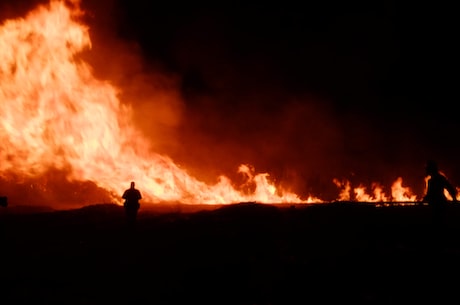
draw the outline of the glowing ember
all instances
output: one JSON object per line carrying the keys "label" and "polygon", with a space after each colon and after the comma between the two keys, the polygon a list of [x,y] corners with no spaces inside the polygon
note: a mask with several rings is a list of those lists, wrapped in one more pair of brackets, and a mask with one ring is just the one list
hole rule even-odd
{"label": "glowing ember", "polygon": [[[246,201],[273,203],[315,203],[323,200],[312,196],[305,199],[276,187],[267,173],[256,174],[250,165],[241,165],[238,170],[247,179],[245,185],[236,188],[226,176],[219,177],[216,185],[208,185],[192,177],[167,156],[153,153],[149,143],[131,123],[132,110],[129,106],[122,104],[118,98],[119,89],[107,82],[94,77],[90,66],[78,57],[79,53],[92,47],[88,28],[77,19],[82,15],[78,2],[51,1],[48,5],[39,6],[24,18],[6,20],[0,27],[0,139],[2,144],[0,148],[0,176],[5,180],[38,179],[51,170],[65,172],[67,181],[91,181],[111,194],[113,201],[119,203],[121,190],[133,179],[142,191],[145,202],[174,202],[208,204],[223,204]],[[406,187],[402,187],[402,179],[398,178],[391,188],[392,195],[388,198],[377,184],[373,186],[373,195],[367,195],[364,186],[353,189],[357,201],[414,201],[417,197]],[[350,182],[333,180],[341,190],[338,200],[348,200],[352,198]]]}

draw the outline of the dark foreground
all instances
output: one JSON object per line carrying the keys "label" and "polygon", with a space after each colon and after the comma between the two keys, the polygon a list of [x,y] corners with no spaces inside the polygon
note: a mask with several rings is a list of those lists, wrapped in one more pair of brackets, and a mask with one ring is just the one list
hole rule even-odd
{"label": "dark foreground", "polygon": [[136,227],[131,230],[125,226],[122,209],[113,205],[98,205],[77,210],[26,214],[5,213],[7,208],[0,211],[1,262],[0,277],[0,304],[274,304],[412,304],[423,301],[435,304],[455,304],[460,302],[460,206],[450,206],[444,229],[432,227],[428,206],[420,206],[377,208],[369,206],[339,205],[308,207],[282,208],[268,205],[240,204],[207,211],[184,213],[141,211]]}

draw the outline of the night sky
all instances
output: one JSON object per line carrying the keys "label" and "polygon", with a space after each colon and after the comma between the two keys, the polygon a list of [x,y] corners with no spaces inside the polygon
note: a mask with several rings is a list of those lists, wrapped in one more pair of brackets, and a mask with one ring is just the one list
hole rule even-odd
{"label": "night sky", "polygon": [[[251,163],[257,172],[269,172],[277,182],[288,184],[301,196],[311,192],[320,197],[334,199],[336,193],[332,178],[344,178],[370,186],[370,182],[380,182],[387,187],[399,176],[419,194],[423,186],[424,161],[433,158],[456,185],[460,185],[460,145],[457,140],[460,123],[457,116],[458,89],[454,81],[458,66],[454,9],[439,2],[423,4],[415,1],[322,1],[314,2],[284,1],[279,3],[235,1],[221,1],[210,4],[206,1],[105,1],[83,1],[82,7],[90,13],[85,17],[91,29],[94,54],[88,57],[98,76],[109,79],[126,90],[124,95],[143,96],[143,102],[130,101],[135,108],[139,105],[139,126],[154,143],[156,151],[169,155],[199,179],[213,183],[221,173],[236,179],[238,164]],[[149,95],[158,96],[157,89],[164,93],[173,106],[146,105]],[[20,5],[11,3],[8,8],[14,12]],[[142,85],[133,85],[133,79],[141,79]],[[144,117],[149,113],[154,118],[152,123]],[[174,114],[165,119],[161,116],[166,112]]]}

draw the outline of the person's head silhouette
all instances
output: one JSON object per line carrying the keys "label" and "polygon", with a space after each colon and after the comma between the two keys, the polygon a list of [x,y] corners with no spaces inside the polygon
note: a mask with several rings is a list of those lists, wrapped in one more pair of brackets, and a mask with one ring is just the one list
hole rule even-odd
{"label": "person's head silhouette", "polygon": [[133,189],[135,188],[135,183],[133,180],[130,184],[130,188]]}
{"label": "person's head silhouette", "polygon": [[426,173],[429,175],[432,175],[438,172],[438,168],[437,163],[433,160],[428,160],[425,166]]}

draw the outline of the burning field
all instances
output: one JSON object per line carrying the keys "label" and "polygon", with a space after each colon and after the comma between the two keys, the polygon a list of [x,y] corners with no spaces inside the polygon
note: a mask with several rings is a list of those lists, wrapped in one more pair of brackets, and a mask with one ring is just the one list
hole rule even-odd
{"label": "burning field", "polygon": [[[418,201],[424,193],[419,178],[409,181],[419,181],[413,189],[405,185],[401,173],[395,170],[385,178],[386,185],[352,173],[352,180],[336,170],[318,172],[315,163],[322,166],[328,163],[339,166],[341,159],[333,154],[330,159],[314,157],[328,154],[331,149],[317,141],[314,149],[308,149],[309,153],[316,153],[310,161],[311,175],[303,167],[289,163],[290,157],[285,158],[286,166],[270,167],[258,151],[273,157],[273,150],[266,145],[247,147],[248,138],[241,138],[241,146],[236,140],[231,148],[206,141],[206,137],[198,133],[190,138],[190,133],[177,134],[186,127],[180,127],[186,95],[179,93],[175,79],[159,73],[132,77],[133,66],[141,65],[138,59],[124,49],[118,54],[104,54],[103,44],[92,41],[91,33],[98,37],[89,27],[88,14],[83,10],[79,1],[52,1],[37,6],[21,16],[4,16],[0,28],[0,176],[0,193],[9,198],[10,204],[27,205],[48,205],[56,209],[76,208],[90,204],[109,202],[120,204],[120,193],[134,180],[142,191],[144,204],[167,203],[202,204],[228,204],[242,202],[279,203],[318,203],[338,200],[375,202],[388,201]],[[320,127],[312,119],[309,127],[325,129],[311,138],[331,137],[332,122]],[[286,125],[282,133],[263,136],[265,142],[286,137]],[[294,110],[310,119],[319,114],[318,109],[309,114],[304,108]],[[202,165],[190,161],[187,152],[195,156],[199,154]],[[255,165],[245,161],[253,161],[266,168],[267,172],[257,172]],[[244,156],[234,152],[241,150],[252,151]],[[280,143],[273,142],[274,149]],[[362,160],[365,168],[368,161]]]}

